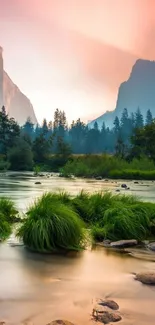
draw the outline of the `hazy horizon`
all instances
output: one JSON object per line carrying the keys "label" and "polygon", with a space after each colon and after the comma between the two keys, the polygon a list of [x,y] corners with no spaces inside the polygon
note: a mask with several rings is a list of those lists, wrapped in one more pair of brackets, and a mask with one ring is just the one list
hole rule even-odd
{"label": "hazy horizon", "polygon": [[154,14],[155,10],[155,4],[154,0],[61,0],[29,0],[25,1],[17,0],[0,0],[0,44],[4,50],[4,67],[12,80],[31,101],[39,122],[45,117],[50,121],[53,117],[54,110],[58,108],[65,111],[69,121],[81,117],[85,122],[101,115],[108,110],[113,110],[115,107],[118,89],[121,82],[127,79],[134,63],[139,58],[155,60],[155,44],[153,43],[155,28]]}

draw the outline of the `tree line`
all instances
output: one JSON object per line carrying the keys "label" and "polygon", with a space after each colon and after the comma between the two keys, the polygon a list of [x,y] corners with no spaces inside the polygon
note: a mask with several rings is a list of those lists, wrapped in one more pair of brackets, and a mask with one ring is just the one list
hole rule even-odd
{"label": "tree line", "polygon": [[[54,154],[56,157],[55,165],[61,165],[62,157],[64,162],[67,161],[68,157],[71,153],[76,154],[92,154],[107,153],[119,155],[124,158],[132,147],[131,156],[136,154],[135,147],[138,147],[138,141],[142,142],[141,138],[144,140],[145,135],[142,136],[138,130],[143,130],[146,126],[154,124],[152,114],[150,110],[147,111],[145,119],[138,107],[136,114],[132,113],[129,117],[128,110],[124,108],[120,119],[116,116],[111,129],[103,123],[102,127],[100,130],[97,122],[94,123],[94,127],[91,129],[79,119],[77,121],[73,121],[69,127],[66,117],[65,112],[58,109],[57,108],[54,114],[54,120],[47,123],[47,119],[44,119],[42,125],[34,125],[29,117],[24,125],[20,126],[13,118],[10,118],[6,112],[5,107],[3,107],[0,113],[0,150],[1,160],[9,162],[12,169],[28,169],[32,168],[33,163],[38,164],[47,163]],[[141,155],[141,150],[139,149],[137,154]],[[133,144],[135,140],[137,143]]]}

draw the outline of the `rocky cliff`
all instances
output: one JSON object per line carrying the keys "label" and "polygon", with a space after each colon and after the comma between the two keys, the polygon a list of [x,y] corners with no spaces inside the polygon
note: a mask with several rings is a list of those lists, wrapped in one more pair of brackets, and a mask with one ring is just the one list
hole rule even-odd
{"label": "rocky cliff", "polygon": [[10,117],[14,117],[18,122],[19,124],[23,125],[29,116],[35,125],[37,122],[33,107],[30,101],[20,90],[12,81],[4,70],[3,67],[3,51],[1,47],[0,48],[0,108],[4,105],[6,109],[6,110]]}
{"label": "rocky cliff", "polygon": [[104,121],[107,126],[113,126],[113,121],[116,116],[120,117],[124,108],[128,109],[129,114],[136,111],[138,106],[145,117],[147,109],[150,109],[154,117],[155,115],[155,61],[151,61],[139,59],[137,60],[132,69],[129,79],[121,84],[118,91],[118,95],[115,110],[111,112],[107,112],[95,120],[88,124],[92,127],[95,121],[97,121],[100,128],[102,125]]}

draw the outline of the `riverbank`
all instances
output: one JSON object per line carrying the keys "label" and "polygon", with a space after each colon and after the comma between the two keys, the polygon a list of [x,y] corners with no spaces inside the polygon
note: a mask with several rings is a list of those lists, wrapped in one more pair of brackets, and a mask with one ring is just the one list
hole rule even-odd
{"label": "riverbank", "polygon": [[154,162],[149,159],[145,157],[138,159],[133,159],[130,163],[124,159],[119,158],[114,156],[107,155],[103,155],[86,155],[74,157],[74,156],[70,158],[63,168],[60,169],[61,175],[65,177],[69,177],[73,175],[77,177],[98,178],[104,178],[106,177],[110,179],[127,179],[134,180],[132,179],[141,180],[155,180],[155,167]]}

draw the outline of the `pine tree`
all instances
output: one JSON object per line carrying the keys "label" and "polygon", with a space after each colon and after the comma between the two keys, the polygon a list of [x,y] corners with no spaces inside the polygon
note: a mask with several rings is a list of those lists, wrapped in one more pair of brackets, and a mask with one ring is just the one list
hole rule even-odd
{"label": "pine tree", "polygon": [[135,114],[135,126],[136,128],[140,128],[144,126],[144,121],[143,116],[141,112],[139,106]]}
{"label": "pine tree", "polygon": [[152,123],[153,119],[152,114],[150,110],[151,109],[148,109],[146,115],[146,124],[148,125]]}
{"label": "pine tree", "polygon": [[120,131],[120,122],[118,116],[116,116],[113,123],[114,125],[114,132],[117,133]]}

